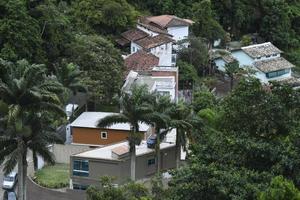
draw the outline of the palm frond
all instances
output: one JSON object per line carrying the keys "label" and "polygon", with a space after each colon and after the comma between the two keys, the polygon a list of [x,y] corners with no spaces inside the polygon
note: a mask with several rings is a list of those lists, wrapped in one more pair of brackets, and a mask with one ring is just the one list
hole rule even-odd
{"label": "palm frond", "polygon": [[115,124],[124,123],[130,123],[130,120],[123,114],[114,114],[107,116],[102,119],[98,121],[97,126],[97,127],[101,127],[103,128],[111,126]]}

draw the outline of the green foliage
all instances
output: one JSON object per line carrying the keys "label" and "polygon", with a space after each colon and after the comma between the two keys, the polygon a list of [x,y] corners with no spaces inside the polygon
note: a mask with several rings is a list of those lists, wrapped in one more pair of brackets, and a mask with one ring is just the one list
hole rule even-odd
{"label": "green foliage", "polygon": [[35,181],[40,185],[44,187],[51,188],[63,188],[68,186],[69,184],[69,165],[67,164],[56,164],[52,166],[46,166],[42,169],[37,171],[35,174]]}
{"label": "green foliage", "polygon": [[252,79],[242,80],[230,95],[223,100],[220,105],[216,105],[211,109],[206,109],[202,110],[197,114],[204,120],[205,125],[201,132],[198,131],[197,137],[194,137],[194,141],[190,147],[190,151],[188,165],[178,170],[170,183],[170,193],[173,199],[195,199],[199,198],[206,199],[256,199],[261,191],[265,191],[269,185],[272,178],[277,175],[281,175],[286,178],[291,179],[298,187],[299,183],[300,170],[298,169],[299,161],[299,110],[300,97],[299,92],[286,85],[273,84],[271,88],[265,88],[256,80]]}
{"label": "green foliage", "polygon": [[246,46],[251,45],[252,41],[250,36],[249,35],[245,35],[241,37],[243,38],[241,40],[242,46]]}
{"label": "green foliage", "polygon": [[[194,37],[187,39],[190,44],[188,48],[185,47],[181,49],[178,53],[178,60],[179,64],[183,65],[184,67],[190,69],[186,73],[190,74],[191,77],[191,73],[193,73],[193,71],[190,67],[183,63],[179,62],[182,61],[191,65],[193,65],[196,70],[198,75],[203,76],[208,73],[207,65],[208,67],[209,62],[209,58],[207,45],[205,43],[202,38],[199,38]],[[194,79],[196,78],[194,74]]]}
{"label": "green foliage", "polygon": [[40,28],[36,19],[35,19],[29,15],[26,5],[26,2],[22,0],[10,0],[6,1],[1,1],[0,4],[0,43],[0,57],[6,59],[14,61],[25,58],[31,61],[39,62],[43,60],[44,54],[42,48],[42,41],[40,35]]}
{"label": "green foliage", "polygon": [[[288,134],[294,126],[294,120],[299,118],[295,112],[291,112],[299,106],[299,92],[292,90],[288,90],[284,95],[291,96],[288,98],[282,98],[281,92],[284,92],[287,86],[283,87],[280,85],[274,85],[273,92],[270,92],[263,87],[257,79],[249,79],[245,80],[242,80],[235,90],[226,98],[223,104],[224,114],[222,122],[226,131],[227,130],[238,132],[245,132],[260,137],[272,138],[274,136]],[[289,101],[287,103],[283,101]],[[287,104],[293,104],[288,106]]]}
{"label": "green foliage", "polygon": [[258,200],[287,200],[285,199],[294,200],[299,200],[300,198],[300,192],[295,186],[292,181],[285,179],[281,176],[277,176],[272,179],[271,184],[266,190],[267,191],[261,192],[258,196]]}
{"label": "green foliage", "polygon": [[123,67],[123,60],[121,56],[120,51],[115,48],[109,41],[102,37],[97,35],[76,35],[75,40],[70,46],[69,50],[66,54],[69,56],[69,60],[77,64],[83,72],[81,82],[88,87],[87,88],[90,93],[91,101],[99,103],[104,103],[108,104],[111,100],[119,91],[122,83]]}
{"label": "green foliage", "polygon": [[177,66],[179,69],[179,80],[182,81],[193,81],[191,82],[196,83],[200,81],[199,78],[198,73],[194,66],[184,61],[178,60],[177,62]]}
{"label": "green foliage", "polygon": [[148,190],[141,184],[136,183],[132,182],[126,184],[118,187],[113,186],[113,179],[109,177],[102,177],[100,182],[101,182],[100,188],[98,188],[94,186],[89,187],[87,191],[87,199],[90,200],[151,200]]}
{"label": "green foliage", "polygon": [[192,104],[193,106],[193,110],[196,112],[198,112],[203,109],[209,108],[213,108],[216,106],[217,102],[215,95],[208,90],[207,88],[203,87],[202,86],[201,90],[196,91],[193,95],[193,100]]}
{"label": "green foliage", "polygon": [[54,67],[55,71],[55,76],[58,81],[59,82],[64,86],[65,90],[63,96],[64,101],[62,102],[66,103],[69,98],[71,94],[76,95],[77,92],[87,92],[86,88],[85,87],[81,82],[80,78],[81,78],[82,71],[80,71],[79,66],[76,65],[72,63],[67,63],[64,61],[63,61],[60,66],[56,66]]}
{"label": "green foliage", "polygon": [[138,14],[136,10],[129,4],[128,4],[126,0],[76,0],[73,4],[74,20],[79,26],[83,26],[86,30],[90,30],[94,31],[98,33],[109,34],[117,34],[123,31],[129,27],[129,26],[133,26],[136,20]]}
{"label": "green foliage", "polygon": [[220,39],[224,39],[225,35],[225,32],[220,24],[214,19],[213,12],[211,8],[211,1],[209,0],[203,0],[203,1],[195,3],[194,3],[192,7],[193,19],[196,23],[192,26],[194,34],[199,37],[205,38],[211,43],[215,40]]}

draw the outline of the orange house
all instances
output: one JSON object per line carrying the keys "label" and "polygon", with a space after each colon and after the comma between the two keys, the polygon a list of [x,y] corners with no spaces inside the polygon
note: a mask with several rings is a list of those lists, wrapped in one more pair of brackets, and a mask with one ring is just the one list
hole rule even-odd
{"label": "orange house", "polygon": [[[97,127],[98,121],[109,115],[118,115],[118,113],[98,112],[83,112],[77,119],[71,123],[71,132],[73,140],[72,143],[75,144],[83,144],[93,146],[93,145],[98,146],[106,145],[115,143],[126,140],[128,138],[130,130],[130,124],[124,123],[115,124],[109,127],[101,128]],[[141,123],[139,125],[139,130],[142,136],[142,138],[150,128],[148,125]]]}

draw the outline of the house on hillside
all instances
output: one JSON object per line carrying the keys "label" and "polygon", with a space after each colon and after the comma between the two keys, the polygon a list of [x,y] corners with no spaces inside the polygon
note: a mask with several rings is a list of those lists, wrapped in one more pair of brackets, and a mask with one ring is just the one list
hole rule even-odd
{"label": "house on hillside", "polygon": [[[171,15],[162,15],[160,16],[141,17],[138,21],[136,28],[127,31],[121,34],[121,38],[116,40],[121,47],[125,47],[129,46],[130,50],[129,49],[130,54],[133,54],[140,50],[150,52],[159,58],[159,65],[164,66],[175,66],[176,64],[177,51],[179,47],[178,43],[182,40],[187,39],[189,35],[189,27],[194,23],[190,20],[181,18]],[[180,45],[187,45],[187,43],[183,43],[185,44]]]}
{"label": "house on hillside", "polygon": [[[122,184],[130,179],[130,161],[129,146],[127,141],[123,141],[118,143],[80,153],[71,156],[70,169],[70,189],[78,189],[85,190],[90,185],[98,185],[100,177],[107,176],[115,177],[117,179],[114,180],[116,184]],[[156,173],[156,162],[155,150],[151,148],[148,148],[146,141],[144,139],[140,145],[136,145],[136,180],[150,177]],[[176,167],[176,151],[175,146],[176,134],[176,130],[172,130],[167,134],[165,139],[160,143],[161,155],[161,170],[165,171]]]}
{"label": "house on hillside", "polygon": [[[100,112],[83,112],[76,120],[71,123],[70,128],[72,140],[72,144],[79,144],[91,146],[102,146],[111,144],[126,140],[128,138],[130,130],[130,124],[126,123],[122,123],[113,125],[109,127],[103,128],[98,128],[97,125],[98,121],[109,115],[118,115],[118,113]],[[150,132],[150,127],[146,124],[140,123],[139,126],[139,130],[143,139],[148,130]]]}
{"label": "house on hillside", "polygon": [[159,58],[159,66],[171,66],[175,64],[172,60],[172,43],[175,41],[169,37],[160,34],[160,35],[155,36],[153,37],[149,36],[131,43],[131,54],[136,52],[140,50],[143,50],[151,53]]}
{"label": "house on hillside", "polygon": [[214,59],[214,62],[218,70],[225,71],[224,67],[226,63],[232,62],[234,60],[238,61],[241,68],[251,68],[254,72],[254,77],[258,78],[261,82],[266,84],[270,81],[296,80],[292,75],[292,68],[295,66],[289,62],[281,56],[282,51],[280,50],[271,43],[267,41],[266,43],[258,44],[242,47],[240,49],[234,50],[227,54]]}
{"label": "house on hillside", "polygon": [[171,67],[154,67],[151,71],[140,73],[134,71],[130,71],[122,88],[123,92],[130,92],[131,88],[135,85],[147,85],[148,88],[150,92],[156,92],[161,95],[165,96],[169,96],[172,101],[176,102],[178,98],[178,73],[177,68]]}

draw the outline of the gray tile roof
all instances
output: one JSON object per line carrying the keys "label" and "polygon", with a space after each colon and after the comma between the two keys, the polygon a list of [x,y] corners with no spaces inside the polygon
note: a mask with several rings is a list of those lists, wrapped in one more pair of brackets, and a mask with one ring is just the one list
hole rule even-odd
{"label": "gray tile roof", "polygon": [[253,45],[248,46],[240,48],[251,57],[253,58],[257,58],[265,56],[269,56],[275,54],[277,54],[283,52],[280,50],[271,43],[270,42],[266,42],[268,43],[265,43]]}
{"label": "gray tile roof", "polygon": [[271,59],[260,61],[258,61],[254,63],[254,66],[261,71],[266,73],[274,71],[276,71],[284,69],[288,69],[294,67],[294,65],[289,62],[285,59],[281,57],[277,58]]}

